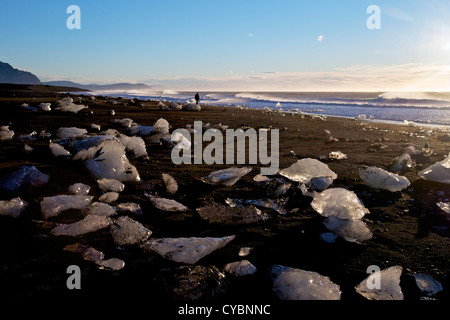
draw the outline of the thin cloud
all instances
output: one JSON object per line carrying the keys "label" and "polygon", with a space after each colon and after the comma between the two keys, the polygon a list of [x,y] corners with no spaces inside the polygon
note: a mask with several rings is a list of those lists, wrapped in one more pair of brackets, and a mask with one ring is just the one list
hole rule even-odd
{"label": "thin cloud", "polygon": [[324,38],[324,35],[319,35],[317,39],[317,42],[322,42]]}

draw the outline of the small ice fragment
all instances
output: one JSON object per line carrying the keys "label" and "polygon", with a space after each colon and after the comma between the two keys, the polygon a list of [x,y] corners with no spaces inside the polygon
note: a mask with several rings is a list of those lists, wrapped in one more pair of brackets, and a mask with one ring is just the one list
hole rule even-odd
{"label": "small ice fragment", "polygon": [[188,210],[188,208],[180,203],[174,200],[160,197],[152,195],[146,192],[145,195],[149,198],[153,205],[154,206],[158,209],[164,211],[184,211]]}
{"label": "small ice fragment", "polygon": [[117,205],[117,210],[120,212],[130,212],[137,215],[141,215],[143,213],[141,208],[139,204],[131,202],[126,202],[128,203],[121,203]]}
{"label": "small ice fragment", "polygon": [[44,111],[51,111],[51,103],[40,103],[39,106],[40,109]]}
{"label": "small ice fragment", "polygon": [[17,219],[29,203],[25,201],[20,198],[21,197],[17,197],[10,200],[3,201],[0,201],[0,215],[6,216],[10,216]]}
{"label": "small ice fragment", "polygon": [[278,297],[282,300],[340,300],[341,293],[340,286],[334,283],[327,277],[315,272],[309,271],[277,265],[272,268],[271,275],[274,283],[273,290]]}
{"label": "small ice fragment", "polygon": [[377,189],[381,189],[388,190],[392,192],[400,191],[408,187],[410,184],[409,180],[405,177],[397,174],[386,171],[380,168],[374,167],[367,167],[359,169],[359,174],[364,183],[368,186]]}
{"label": "small ice fragment", "polygon": [[97,124],[93,123],[92,123],[90,127],[92,127],[90,128],[96,130],[100,131],[101,130],[101,126]]}
{"label": "small ice fragment", "polygon": [[238,255],[242,257],[247,256],[249,255],[253,248],[249,247],[241,247],[239,251]]}
{"label": "small ice fragment", "polygon": [[197,237],[183,238],[162,238],[148,241],[143,244],[144,248],[150,249],[156,252],[162,256],[173,261],[188,264],[194,264],[199,260],[214,251],[223,247],[235,238],[235,235],[219,238],[207,237],[201,238]]}
{"label": "small ice fragment", "polygon": [[176,181],[173,177],[168,174],[164,173],[162,173],[162,178],[167,190],[170,194],[174,194],[176,193],[178,189],[178,185]]}
{"label": "small ice fragment", "polygon": [[239,168],[235,167],[231,167],[226,169],[215,171],[211,173],[207,176],[202,178],[201,180],[206,183],[213,185],[218,185],[231,186],[235,184],[240,178],[252,171],[252,168],[248,167],[243,167]]}
{"label": "small ice fragment", "polygon": [[[370,275],[358,285],[354,287],[358,293],[370,300],[403,300],[403,294],[400,285],[400,279],[403,268],[400,266],[393,266],[388,268],[384,269],[379,272],[375,272]],[[377,286],[377,276],[379,276],[379,282]],[[368,287],[368,283],[370,283],[370,288]]]}
{"label": "small ice fragment", "polygon": [[64,157],[71,156],[71,153],[62,146],[56,143],[50,142],[49,147],[52,153],[55,157]]}
{"label": "small ice fragment", "polygon": [[75,183],[68,187],[68,192],[74,195],[85,195],[89,194],[90,190],[90,186],[82,183]]}
{"label": "small ice fragment", "polygon": [[413,276],[418,287],[425,296],[431,297],[443,290],[441,283],[437,281],[432,277],[426,274],[414,274]]}
{"label": "small ice fragment", "polygon": [[125,265],[125,263],[123,260],[116,258],[113,258],[105,260],[100,260],[96,261],[96,264],[100,266],[100,268],[110,270],[117,271],[123,269]]}
{"label": "small ice fragment", "polygon": [[45,219],[58,215],[62,212],[69,209],[81,209],[89,205],[93,198],[93,196],[81,195],[57,195],[59,196],[48,197],[44,197],[40,204],[41,210]]}
{"label": "small ice fragment", "polygon": [[119,193],[115,192],[108,192],[99,197],[99,201],[102,202],[107,203],[111,203],[116,202],[119,197]]}
{"label": "small ice fragment", "polygon": [[347,155],[343,153],[340,151],[333,151],[335,152],[330,152],[328,156],[330,160],[331,159],[336,160],[340,160],[347,159]]}
{"label": "small ice fragment", "polygon": [[87,134],[87,130],[74,127],[60,127],[56,132],[56,137],[59,139],[72,139],[85,136]]}
{"label": "small ice fragment", "polygon": [[77,253],[80,253],[83,259],[87,261],[89,261],[96,262],[96,261],[104,259],[104,253],[95,249],[92,247],[79,243],[75,243],[75,244],[64,246],[64,250]]}
{"label": "small ice fragment", "polygon": [[435,204],[443,211],[449,214],[450,214],[450,203],[438,202]]}
{"label": "small ice fragment", "polygon": [[72,236],[74,237],[99,230],[108,227],[112,222],[111,218],[103,216],[95,215],[88,215],[80,221],[74,223],[68,224],[58,224],[55,228],[51,230],[51,234],[58,236],[64,235],[67,236]]}
{"label": "small ice fragment", "polygon": [[253,206],[236,206],[232,207],[224,206],[220,204],[210,204],[196,209],[202,219],[210,223],[214,224],[235,225],[257,223],[255,222],[266,220],[267,216],[261,213],[261,211]]}
{"label": "small ice fragment", "polygon": [[142,224],[126,216],[124,216],[117,218],[110,227],[110,231],[112,236],[115,243],[120,246],[137,244],[148,239],[152,233],[149,229],[145,228]]}
{"label": "small ice fragment", "polygon": [[1,126],[0,131],[0,141],[10,140],[12,139],[14,135],[14,131],[10,130],[9,127],[10,126]]}
{"label": "small ice fragment", "polygon": [[450,154],[449,154],[446,159],[443,160],[438,162],[419,172],[418,175],[423,179],[431,181],[444,183],[446,184],[450,184]]}
{"label": "small ice fragment", "polygon": [[101,190],[105,192],[108,191],[121,192],[124,190],[125,186],[123,183],[115,179],[112,179],[105,178],[101,179],[98,179],[97,182]]}
{"label": "small ice fragment", "polygon": [[254,274],[257,270],[256,267],[247,260],[244,260],[240,261],[229,263],[224,266],[224,271],[225,271],[236,276],[241,276]]}

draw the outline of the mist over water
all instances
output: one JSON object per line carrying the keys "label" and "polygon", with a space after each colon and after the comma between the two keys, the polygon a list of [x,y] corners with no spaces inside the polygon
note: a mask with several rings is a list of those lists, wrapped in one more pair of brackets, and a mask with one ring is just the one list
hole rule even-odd
{"label": "mist over water", "polygon": [[[233,107],[238,105],[246,107],[262,109],[266,107],[275,109],[278,102],[282,105],[284,111],[298,110],[302,112],[333,116],[354,117],[365,115],[367,119],[402,122],[405,120],[425,124],[450,125],[450,92],[317,92],[200,92],[201,98],[201,104],[207,104]],[[142,99],[164,99],[169,101],[184,102],[193,98],[195,92],[184,92],[166,91],[149,95],[123,94],[116,94],[116,96],[133,97],[138,97]]]}

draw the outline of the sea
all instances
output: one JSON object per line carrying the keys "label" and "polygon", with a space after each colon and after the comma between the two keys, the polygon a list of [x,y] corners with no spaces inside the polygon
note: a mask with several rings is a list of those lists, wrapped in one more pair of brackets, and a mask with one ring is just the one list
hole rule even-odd
{"label": "sea", "polygon": [[[285,112],[300,112],[325,116],[333,116],[359,119],[368,121],[393,123],[413,125],[436,126],[450,127],[450,92],[199,92],[201,105],[214,105],[234,107],[239,106],[260,109],[268,108]],[[150,93],[136,92],[108,92],[109,96],[129,98],[137,98],[145,100],[154,100],[173,101],[182,103],[193,101],[195,92],[162,91]],[[92,94],[106,94],[97,91]]]}

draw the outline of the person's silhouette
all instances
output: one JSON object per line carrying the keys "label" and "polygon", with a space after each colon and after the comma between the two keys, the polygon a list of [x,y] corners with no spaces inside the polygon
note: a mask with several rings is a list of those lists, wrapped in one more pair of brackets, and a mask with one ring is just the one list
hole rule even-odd
{"label": "person's silhouette", "polygon": [[196,104],[198,105],[200,98],[198,91],[195,95]]}

